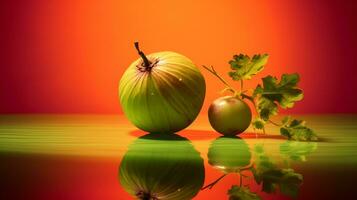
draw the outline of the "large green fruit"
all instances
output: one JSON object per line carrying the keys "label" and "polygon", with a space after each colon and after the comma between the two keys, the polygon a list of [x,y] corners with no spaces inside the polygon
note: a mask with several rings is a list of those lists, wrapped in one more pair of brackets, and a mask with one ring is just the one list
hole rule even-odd
{"label": "large green fruit", "polygon": [[192,199],[202,187],[204,182],[204,167],[203,160],[200,156],[199,152],[195,150],[191,143],[186,139],[180,136],[173,134],[148,134],[138,139],[133,143],[129,147],[121,162],[119,169],[119,180],[124,189],[130,194],[139,199],[146,200],[158,199],[159,200],[181,200]]}
{"label": "large green fruit", "polygon": [[212,142],[209,148],[208,153],[208,161],[210,165],[226,173],[239,172],[243,168],[249,166],[251,161],[251,153],[248,145],[243,139],[236,137],[232,137],[222,136]]}
{"label": "large green fruit", "polygon": [[210,105],[208,113],[211,126],[218,132],[225,135],[236,135],[245,131],[249,126],[251,121],[252,115],[251,111],[248,105],[244,101],[237,97],[231,96],[224,96],[226,97],[221,97],[217,99]]}
{"label": "large green fruit", "polygon": [[197,116],[203,104],[205,93],[205,82],[204,78],[196,66],[186,57],[177,53],[168,51],[164,52],[155,53],[145,56],[143,52],[136,46],[141,57],[132,63],[122,76],[119,86],[119,96],[123,111],[129,120],[138,128],[148,132],[176,132],[185,128],[192,123]]}

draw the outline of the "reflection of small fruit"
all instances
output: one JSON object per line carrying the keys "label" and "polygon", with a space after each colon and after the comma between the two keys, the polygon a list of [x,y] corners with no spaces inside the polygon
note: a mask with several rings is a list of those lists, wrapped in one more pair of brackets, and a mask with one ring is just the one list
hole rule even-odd
{"label": "reflection of small fruit", "polygon": [[222,136],[213,141],[210,146],[208,152],[208,156],[207,154],[209,164],[214,167],[226,173],[237,172],[246,167],[250,165],[251,155],[250,150],[248,144],[242,139],[238,137],[234,136]]}
{"label": "reflection of small fruit", "polygon": [[209,108],[208,114],[209,116],[209,120],[211,125],[216,131],[225,135],[236,135],[246,130],[249,126],[251,121],[252,115],[251,111],[248,105],[242,100],[237,97],[231,96],[226,96],[217,99],[213,102]]}

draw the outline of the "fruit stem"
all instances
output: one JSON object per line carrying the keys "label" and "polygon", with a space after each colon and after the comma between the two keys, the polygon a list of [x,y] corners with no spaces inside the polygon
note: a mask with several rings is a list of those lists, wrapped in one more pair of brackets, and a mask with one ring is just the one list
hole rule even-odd
{"label": "fruit stem", "polygon": [[149,69],[151,67],[151,63],[147,58],[143,51],[140,50],[139,46],[139,42],[135,42],[134,44],[136,49],[138,53],[141,57],[144,63],[144,67],[147,69]]}
{"label": "fruit stem", "polygon": [[243,79],[240,80],[241,91],[243,91]]}

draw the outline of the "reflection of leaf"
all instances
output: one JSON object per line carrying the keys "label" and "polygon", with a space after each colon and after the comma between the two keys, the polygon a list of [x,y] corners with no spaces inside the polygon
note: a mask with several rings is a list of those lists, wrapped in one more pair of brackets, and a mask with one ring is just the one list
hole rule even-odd
{"label": "reflection of leaf", "polygon": [[258,154],[263,154],[264,152],[264,148],[262,144],[258,144],[254,145],[254,152]]}
{"label": "reflection of leaf", "polygon": [[313,130],[305,126],[305,121],[301,120],[299,120],[293,119],[295,120],[291,120],[291,122],[286,122],[284,126],[280,128],[280,131],[281,135],[282,135],[288,138],[288,139],[300,141],[316,141],[317,139],[317,137]]}
{"label": "reflection of leaf", "polygon": [[306,156],[315,151],[317,147],[317,143],[315,142],[306,142],[290,141],[286,141],[286,142],[281,144],[280,147],[280,152],[281,154],[286,156],[290,159],[296,161],[306,161]]}
{"label": "reflection of leaf", "polygon": [[233,71],[229,72],[229,76],[234,80],[240,80],[251,79],[253,75],[257,75],[256,74],[264,69],[264,66],[267,62],[269,56],[267,54],[259,55],[261,54],[255,55],[251,58],[247,55],[240,54],[238,55],[234,55],[233,60],[229,61],[229,65],[230,64]]}
{"label": "reflection of leaf", "polygon": [[247,187],[240,187],[236,185],[233,185],[229,191],[228,189],[229,200],[260,200],[261,198],[255,193],[251,192],[249,188]]}
{"label": "reflection of leaf", "polygon": [[295,173],[293,169],[283,169],[283,177],[281,177],[280,182],[280,189],[281,193],[282,193],[289,196],[294,197],[296,198],[298,194],[299,188],[303,181],[303,177],[301,174],[297,173]]}
{"label": "reflection of leaf", "polygon": [[280,168],[275,164],[272,161],[266,154],[262,145],[256,145],[254,149],[256,154],[256,159],[255,166],[252,170],[255,180],[258,184],[262,184],[262,188],[264,192],[271,193],[275,193],[278,187],[281,193],[289,196],[296,197],[298,193],[299,188],[302,183],[303,179],[302,175],[294,172],[294,170],[290,168],[284,169]]}
{"label": "reflection of leaf", "polygon": [[261,171],[265,171],[275,167],[275,165],[271,159],[267,156],[265,152],[264,147],[262,144],[256,144],[254,147],[255,159],[255,163],[256,165],[255,170]]}
{"label": "reflection of leaf", "polygon": [[263,185],[263,191],[268,193],[272,193],[276,192],[276,188],[279,188],[281,193],[282,193],[289,196],[296,197],[297,197],[298,191],[301,184],[302,184],[303,178],[301,174],[295,173],[293,169],[287,169],[273,168],[275,169],[271,169],[264,171],[255,171],[254,174],[256,180],[258,184],[262,183]]}

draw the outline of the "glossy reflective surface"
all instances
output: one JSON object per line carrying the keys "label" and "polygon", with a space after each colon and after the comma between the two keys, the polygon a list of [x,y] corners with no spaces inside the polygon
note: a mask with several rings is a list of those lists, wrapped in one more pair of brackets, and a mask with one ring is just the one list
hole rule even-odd
{"label": "glossy reflective surface", "polygon": [[148,135],[132,126],[123,116],[55,115],[40,115],[14,116],[0,116],[0,199],[131,199],[135,196],[143,198],[149,196],[153,199],[228,199],[230,194],[232,198],[259,199],[290,199],[293,195],[300,199],[327,199],[356,198],[353,182],[357,176],[357,116],[347,115],[319,116],[302,116],[321,138],[319,142],[299,142],[287,141],[279,136],[277,128],[271,127],[267,131],[270,136],[253,134],[251,130],[237,137],[223,137],[211,130],[206,116],[201,116],[192,126],[176,135]]}

